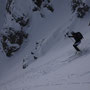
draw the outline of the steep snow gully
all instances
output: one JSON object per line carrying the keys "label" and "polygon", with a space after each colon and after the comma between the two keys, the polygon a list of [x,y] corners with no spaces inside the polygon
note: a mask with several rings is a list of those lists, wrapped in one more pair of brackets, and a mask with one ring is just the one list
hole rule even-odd
{"label": "steep snow gully", "polygon": [[[25,45],[23,49],[23,47],[11,57],[9,58],[0,56],[0,90],[90,90],[90,28],[89,24],[90,12],[87,12],[86,16],[85,17],[81,19],[76,17],[76,14],[72,14],[71,11],[70,4],[71,0],[52,0],[55,10],[55,11],[52,15],[50,12],[46,12],[46,10],[43,12],[46,14],[46,18],[44,18],[44,19],[40,17],[38,12],[32,14],[32,28],[27,28],[31,30],[31,37],[30,42],[27,43],[26,48]],[[68,38],[64,37],[65,33],[72,30],[75,31],[79,31],[83,34],[84,38],[79,46],[82,52],[77,54],[73,47],[73,38],[72,40]],[[37,60],[34,60],[32,54],[31,56],[31,51],[34,51],[38,58]],[[29,65],[24,69],[22,68],[24,63],[25,64]],[[39,44],[39,45],[35,47],[35,44],[38,40]],[[90,2],[89,0],[85,0],[83,1],[88,2],[88,6]],[[34,48],[35,48],[37,47],[37,49],[35,52]],[[24,4],[24,0],[23,0],[23,2]],[[25,62],[22,61],[25,60]]]}

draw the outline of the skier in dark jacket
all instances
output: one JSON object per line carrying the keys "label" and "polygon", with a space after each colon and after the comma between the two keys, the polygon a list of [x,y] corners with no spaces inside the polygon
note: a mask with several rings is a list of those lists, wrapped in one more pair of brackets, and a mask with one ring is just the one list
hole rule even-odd
{"label": "skier in dark jacket", "polygon": [[73,45],[73,46],[77,51],[81,51],[80,50],[77,46],[80,44],[83,37],[81,33],[79,32],[71,32],[72,35],[70,36],[68,35],[69,38],[74,38],[75,42]]}

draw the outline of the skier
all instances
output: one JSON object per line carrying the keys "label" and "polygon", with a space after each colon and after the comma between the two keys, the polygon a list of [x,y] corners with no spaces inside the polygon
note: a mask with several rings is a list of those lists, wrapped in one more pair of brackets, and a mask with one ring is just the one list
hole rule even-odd
{"label": "skier", "polygon": [[70,38],[74,38],[75,42],[73,45],[73,47],[74,47],[76,51],[80,51],[80,50],[77,46],[80,44],[82,39],[83,39],[83,35],[79,32],[73,32],[72,30],[71,35],[72,33],[71,37],[70,34],[69,36],[67,32],[67,36]]}

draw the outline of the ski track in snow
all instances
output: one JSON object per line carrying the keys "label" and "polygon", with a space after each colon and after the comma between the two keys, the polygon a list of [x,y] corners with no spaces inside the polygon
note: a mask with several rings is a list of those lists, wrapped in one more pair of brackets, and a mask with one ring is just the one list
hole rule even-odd
{"label": "ski track in snow", "polygon": [[[14,78],[13,79],[2,84],[0,86],[3,86],[3,84],[6,88],[8,85],[12,85],[12,83],[15,83],[15,85],[18,81],[22,83],[22,82],[26,82],[24,81],[26,78],[27,81],[28,77],[31,81],[36,79],[40,77],[40,76],[47,75],[49,73],[59,69],[66,65],[71,64],[69,63],[73,63],[73,62],[78,60],[78,58],[82,57],[85,55],[77,56],[79,55],[74,55],[73,57],[72,55],[70,59],[70,57],[65,60],[61,61],[60,62],[60,57],[54,58],[56,59],[51,60],[48,62],[44,64],[34,68],[29,68],[31,69],[22,76],[23,75],[21,75]],[[75,74],[73,73],[64,77],[62,77],[64,78],[60,80],[62,81],[62,80],[65,82],[61,83],[62,82],[58,83],[54,83],[50,82],[52,83],[43,84],[32,86],[32,85],[27,87],[20,87],[26,89],[24,90],[29,90],[27,88],[31,89],[30,88],[44,87],[47,86],[45,87],[52,86],[56,86],[71,85],[89,85],[90,83],[90,82],[84,82],[86,81],[80,82],[75,82],[77,81],[73,82],[75,81],[71,82],[68,82],[67,79],[78,78],[79,77],[83,77],[87,75],[90,75],[90,71],[85,71],[87,72],[84,72],[80,74]],[[15,90],[19,90],[21,88],[19,87],[20,88],[16,88]],[[24,78],[24,80],[23,79],[21,78]],[[6,90],[8,90],[7,88]]]}
{"label": "ski track in snow", "polygon": [[[83,52],[80,54],[72,55],[68,57],[62,57],[65,55],[60,56],[50,60],[49,61],[42,64],[38,65],[34,67],[28,66],[28,71],[27,69],[24,73],[16,74],[17,75],[13,78],[10,78],[10,80],[0,84],[0,90],[33,90],[33,88],[36,88],[35,90],[37,90],[37,88],[48,87],[61,86],[59,87],[72,86],[76,86],[74,87],[81,86],[90,86],[90,80],[85,77],[90,76],[90,70],[85,70],[82,72],[76,73],[78,72],[72,72],[65,75],[60,75],[60,73],[53,73],[56,75],[54,80],[48,80],[48,78],[43,79],[43,77],[47,76],[47,75],[59,70],[60,68],[60,70],[64,67],[66,67],[76,62],[80,62],[82,59],[82,58],[89,56],[90,52],[90,46],[89,48],[90,43],[87,43],[88,47],[86,50],[82,50],[86,52],[84,54]],[[67,29],[73,30],[71,29],[77,29],[78,32],[78,30],[79,29],[75,28],[79,23],[76,23],[79,21],[75,19],[76,20],[70,21],[72,22],[68,21],[70,25],[67,25],[68,26],[64,27],[65,26],[65,24],[63,24],[64,26],[62,26],[66,29],[63,31],[67,31]],[[35,82],[38,78],[39,80],[39,78],[43,80],[46,80],[44,81],[42,82],[44,83],[39,82]],[[28,60],[31,57],[27,55]],[[36,61],[35,63],[36,63],[35,65],[40,61]],[[55,32],[57,33],[56,36],[57,38],[58,32]],[[67,22],[65,23],[67,24]],[[65,42],[64,44],[66,44]],[[34,65],[33,63],[30,64],[33,64]],[[34,81],[35,83],[34,85]],[[47,45],[46,46],[47,48]]]}
{"label": "ski track in snow", "polygon": [[[14,90],[29,90],[34,88],[38,89],[36,88],[43,88],[41,87],[45,88],[43,87],[48,87],[52,86],[50,87],[59,86],[63,86],[64,87],[68,85],[68,86],[72,86],[73,85],[77,87],[78,86],[86,85],[90,85],[90,82],[66,82],[62,83],[49,83],[37,85],[32,85],[34,86],[30,85],[29,85],[25,87],[26,86],[22,87],[24,86],[17,88],[14,87],[14,88]],[[13,88],[10,88],[9,86],[9,89],[8,88],[8,85],[4,87],[4,90],[7,90],[12,90]],[[3,90],[2,88],[1,90]]]}

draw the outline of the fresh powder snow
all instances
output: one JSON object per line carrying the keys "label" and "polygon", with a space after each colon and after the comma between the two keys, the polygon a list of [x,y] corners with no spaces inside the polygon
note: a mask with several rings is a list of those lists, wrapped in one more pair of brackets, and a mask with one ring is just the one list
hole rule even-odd
{"label": "fresh powder snow", "polygon": [[[83,18],[77,18],[76,13],[72,13],[71,8],[71,0],[51,0],[51,3],[54,9],[54,12],[52,13],[48,10],[45,8],[40,11],[34,12],[31,11],[33,4],[32,0],[14,0],[16,6],[18,10],[18,13],[20,9],[20,14],[24,12],[28,13],[27,14],[31,19],[31,24],[26,27],[23,29],[28,31],[29,35],[28,39],[24,42],[21,48],[10,57],[7,57],[4,52],[1,43],[0,46],[0,90],[90,90],[90,24],[89,26],[90,19],[89,21],[90,15],[90,9]],[[74,40],[64,36],[66,32],[70,32],[68,31],[79,31],[83,34],[84,38],[79,46],[80,50],[82,51],[81,53],[77,53],[73,47]],[[6,11],[5,8],[6,3],[5,0],[0,0],[0,28],[1,30],[5,24],[6,26],[6,18],[11,19],[11,18]],[[83,0],[86,4],[90,6],[90,0]],[[43,19],[40,15],[42,12],[45,16]],[[18,28],[17,24],[13,24],[14,28]],[[12,24],[8,19],[7,25]],[[23,65],[27,65],[26,66],[23,70]],[[38,59],[34,59],[34,56],[38,57],[36,58]],[[16,45],[15,43],[15,46],[20,47]]]}

